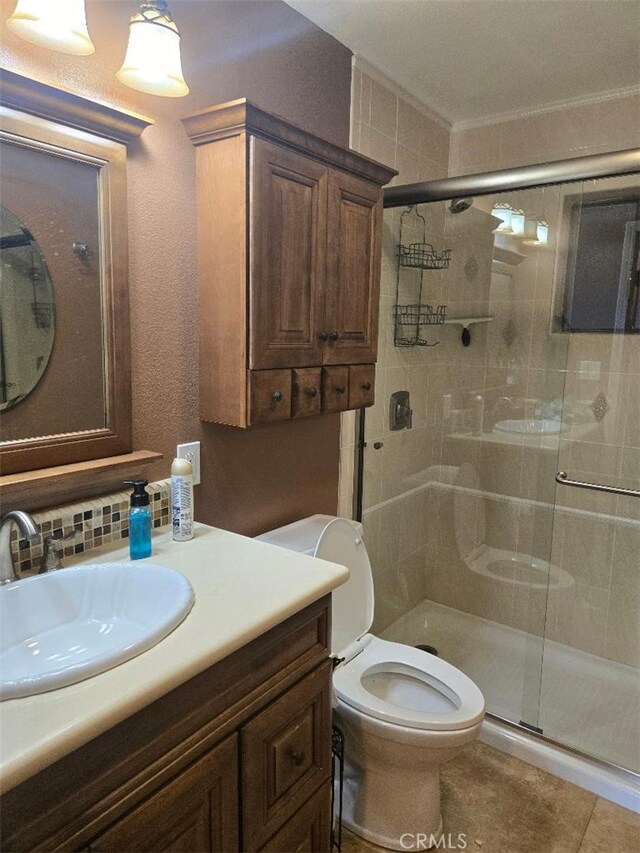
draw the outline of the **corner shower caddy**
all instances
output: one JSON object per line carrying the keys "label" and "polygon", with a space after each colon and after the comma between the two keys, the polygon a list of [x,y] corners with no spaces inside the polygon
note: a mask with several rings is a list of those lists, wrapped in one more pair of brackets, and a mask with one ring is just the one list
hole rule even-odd
{"label": "corner shower caddy", "polygon": [[[396,298],[393,309],[394,323],[394,343],[395,347],[434,346],[439,342],[429,343],[421,331],[423,326],[444,324],[446,318],[446,305],[433,306],[422,302],[424,270],[443,270],[449,267],[452,249],[444,249],[439,253],[432,244],[426,241],[426,220],[417,210],[414,205],[410,205],[400,216],[399,240],[396,250],[397,265]],[[401,284],[401,272],[403,268],[420,269],[420,280],[417,303],[403,303],[400,298]],[[406,225],[406,218],[411,216],[422,223],[422,242],[406,244],[403,239],[403,232]]]}

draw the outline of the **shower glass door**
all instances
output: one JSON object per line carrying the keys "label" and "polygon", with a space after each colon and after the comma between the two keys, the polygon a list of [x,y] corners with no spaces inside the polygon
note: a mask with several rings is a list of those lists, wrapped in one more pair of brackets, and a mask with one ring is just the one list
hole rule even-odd
{"label": "shower glass door", "polygon": [[[388,639],[429,648],[470,676],[483,691],[489,712],[615,764],[638,770],[640,717],[640,499],[556,484],[556,473],[563,471],[576,480],[640,489],[640,309],[638,303],[638,240],[640,217],[637,176],[551,186],[478,197],[466,204],[439,202],[385,211],[378,371],[375,406],[366,413],[363,522],[377,590],[374,632]],[[398,391],[408,392],[412,416],[410,428],[393,429],[390,399]],[[404,262],[431,254],[451,257],[449,264],[422,268]],[[403,245],[398,255],[402,213]]]}
{"label": "shower glass door", "polygon": [[[637,175],[563,185],[559,187],[554,307],[551,334],[568,340],[566,372],[562,400],[558,470],[566,473],[568,480],[638,491],[640,487],[640,183]],[[640,773],[640,497],[562,484],[556,484],[551,553],[570,584],[549,587],[541,687],[539,724],[547,736],[617,765]]]}

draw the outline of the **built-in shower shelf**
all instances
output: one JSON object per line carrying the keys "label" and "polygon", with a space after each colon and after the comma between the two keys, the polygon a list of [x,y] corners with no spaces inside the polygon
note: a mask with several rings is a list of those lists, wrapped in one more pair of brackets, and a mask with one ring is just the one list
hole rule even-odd
{"label": "built-in shower shelf", "polygon": [[443,321],[443,324],[448,325],[457,325],[462,327],[461,341],[464,346],[469,346],[471,342],[471,335],[469,327],[475,324],[487,323],[493,321],[493,317],[489,316],[487,317],[474,317],[452,318],[448,318]]}

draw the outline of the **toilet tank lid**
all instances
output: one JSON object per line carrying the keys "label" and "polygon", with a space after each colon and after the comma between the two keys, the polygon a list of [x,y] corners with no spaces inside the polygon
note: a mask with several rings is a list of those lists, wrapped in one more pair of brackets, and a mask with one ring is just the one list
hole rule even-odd
{"label": "toilet tank lid", "polygon": [[[329,523],[334,520],[335,516],[323,514],[316,514],[311,516],[264,533],[254,538],[291,550],[313,555],[321,535]],[[359,536],[362,536],[363,530],[361,523],[349,519],[349,524],[353,525]]]}

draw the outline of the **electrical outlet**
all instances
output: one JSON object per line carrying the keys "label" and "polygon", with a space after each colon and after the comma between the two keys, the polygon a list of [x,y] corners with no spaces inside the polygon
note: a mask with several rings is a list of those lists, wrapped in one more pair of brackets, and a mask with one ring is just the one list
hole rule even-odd
{"label": "electrical outlet", "polygon": [[177,457],[185,459],[191,463],[193,467],[193,484],[196,485],[200,484],[201,480],[200,473],[200,442],[196,441],[177,445]]}

